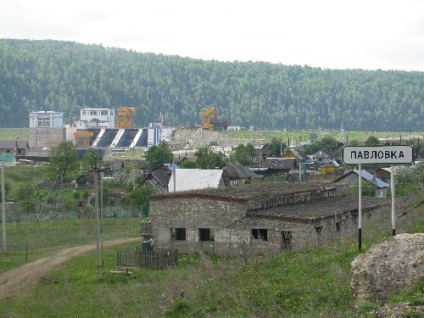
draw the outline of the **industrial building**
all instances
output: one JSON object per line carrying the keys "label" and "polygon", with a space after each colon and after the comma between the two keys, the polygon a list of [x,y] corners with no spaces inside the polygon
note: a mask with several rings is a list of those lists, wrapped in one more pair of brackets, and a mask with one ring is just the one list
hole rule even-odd
{"label": "industrial building", "polygon": [[134,128],[135,107],[119,107],[115,117],[115,113],[112,109],[104,108],[85,108],[81,109],[80,120],[73,125],[74,131],[73,133],[77,147],[89,147],[108,148],[112,150],[139,147],[148,147],[159,144],[161,140],[161,128]]}
{"label": "industrial building", "polygon": [[31,112],[29,115],[29,144],[31,148],[36,149],[48,148],[52,148],[56,146],[61,142],[66,140],[66,131],[63,122],[63,113],[54,111],[39,111],[37,112]]}
{"label": "industrial building", "polygon": [[149,147],[160,144],[162,138],[161,134],[162,128],[155,125],[148,128],[137,128],[134,126],[135,108],[129,107],[119,107],[117,111],[109,108],[82,108],[80,111],[80,119],[71,125],[64,125],[63,116],[63,112],[49,111],[30,112],[29,117],[29,124],[30,128],[29,139],[29,144],[32,151],[47,151],[55,147],[61,142],[68,140],[73,141],[78,148],[86,148],[90,147],[99,148],[106,148],[111,150],[118,149],[125,149],[137,147]]}

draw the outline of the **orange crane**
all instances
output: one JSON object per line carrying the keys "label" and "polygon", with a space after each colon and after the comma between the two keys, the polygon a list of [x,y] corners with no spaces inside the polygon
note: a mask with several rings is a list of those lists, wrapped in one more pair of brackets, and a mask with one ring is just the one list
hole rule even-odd
{"label": "orange crane", "polygon": [[215,123],[217,119],[218,113],[217,109],[214,107],[209,107],[205,109],[202,114],[202,128],[205,129],[214,129],[214,123]]}
{"label": "orange crane", "polygon": [[116,126],[116,128],[134,128],[135,108],[131,107],[122,107],[118,108],[118,118]]}

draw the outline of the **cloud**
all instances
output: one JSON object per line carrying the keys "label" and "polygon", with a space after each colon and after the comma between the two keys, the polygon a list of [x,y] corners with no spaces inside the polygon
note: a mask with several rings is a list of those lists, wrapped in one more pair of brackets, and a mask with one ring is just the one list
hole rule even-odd
{"label": "cloud", "polygon": [[400,1],[396,0],[345,0],[298,0],[226,1],[222,0],[208,1],[185,0],[177,1],[166,0],[144,1],[76,0],[67,2],[50,0],[3,0],[0,16],[0,38],[53,39],[118,47],[144,52],[151,52],[227,61],[268,61],[274,63],[306,65],[327,68],[350,68],[424,70],[424,40],[424,2],[419,0]]}

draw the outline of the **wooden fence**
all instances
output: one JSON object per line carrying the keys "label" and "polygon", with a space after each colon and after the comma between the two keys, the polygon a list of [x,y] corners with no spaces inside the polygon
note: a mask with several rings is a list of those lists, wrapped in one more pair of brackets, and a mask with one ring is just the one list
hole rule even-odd
{"label": "wooden fence", "polygon": [[133,267],[153,269],[164,269],[177,266],[178,260],[178,255],[176,250],[168,250],[148,251],[144,251],[136,249],[131,251],[117,251],[117,267]]}

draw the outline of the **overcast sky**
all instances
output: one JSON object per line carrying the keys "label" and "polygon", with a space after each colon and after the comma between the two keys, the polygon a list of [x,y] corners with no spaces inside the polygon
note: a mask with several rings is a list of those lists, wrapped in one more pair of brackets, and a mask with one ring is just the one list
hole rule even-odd
{"label": "overcast sky", "polygon": [[70,1],[50,0],[0,0],[0,38],[31,39],[48,39],[72,41],[87,44],[101,44],[106,47],[115,47],[134,50],[140,52],[149,52],[220,61],[263,61],[288,65],[297,65],[336,69],[371,69],[424,71],[424,0],[210,0],[74,0]]}

